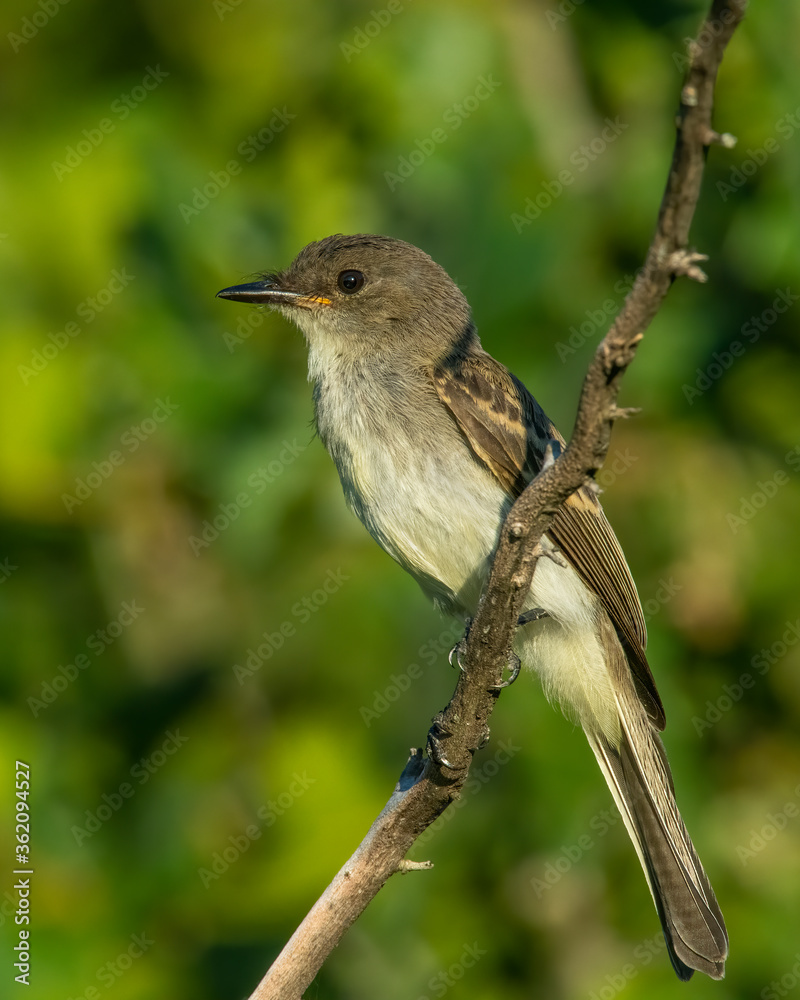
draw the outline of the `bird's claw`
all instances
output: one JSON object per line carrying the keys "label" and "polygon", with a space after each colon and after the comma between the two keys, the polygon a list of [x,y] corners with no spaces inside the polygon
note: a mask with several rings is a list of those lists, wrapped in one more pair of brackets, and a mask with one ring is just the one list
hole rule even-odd
{"label": "bird's claw", "polygon": [[508,679],[500,681],[497,685],[494,685],[489,689],[496,692],[508,687],[516,681],[521,671],[521,662],[519,658],[515,653],[511,652],[508,666],[511,671],[511,675]]}
{"label": "bird's claw", "polygon": [[[508,687],[515,682],[519,675],[521,670],[521,662],[519,658],[515,653],[511,652],[508,666],[511,671],[511,675],[506,680],[500,681],[497,685],[493,686],[491,690],[498,691]],[[532,608],[519,615],[517,622],[517,629],[528,624],[550,616],[548,612],[542,608]]]}
{"label": "bird's claw", "polygon": [[539,608],[535,608],[527,610],[518,616],[517,627],[521,627],[532,622],[540,620],[545,617],[549,617],[549,613],[545,609]]}
{"label": "bird's claw", "polygon": [[463,674],[464,668],[461,662],[461,657],[466,649],[466,640],[463,638],[457,642],[450,651],[448,658],[451,667],[454,666],[454,658],[459,669]]}
{"label": "bird's claw", "polygon": [[452,668],[454,656],[460,671],[463,673],[464,669],[460,659],[466,649],[466,645],[469,635],[471,624],[471,619],[467,619],[465,626],[465,632],[461,639],[453,646],[448,655],[448,660]]}
{"label": "bird's claw", "polygon": [[[454,659],[460,671],[464,672],[464,668],[461,662],[461,656],[465,651],[471,625],[471,621],[467,621],[464,636],[453,647],[450,651],[448,658],[450,665],[454,666]],[[550,616],[544,608],[532,608],[519,615],[516,627],[518,628]],[[512,651],[509,665],[512,674],[508,679],[500,682],[496,685],[492,686],[491,690],[498,691],[511,685],[519,675],[521,667],[519,658]]]}
{"label": "bird's claw", "polygon": [[427,751],[429,756],[437,766],[454,769],[454,766],[445,756],[442,745],[442,740],[447,738],[452,734],[442,726],[440,721],[437,717],[428,733],[427,744]]}

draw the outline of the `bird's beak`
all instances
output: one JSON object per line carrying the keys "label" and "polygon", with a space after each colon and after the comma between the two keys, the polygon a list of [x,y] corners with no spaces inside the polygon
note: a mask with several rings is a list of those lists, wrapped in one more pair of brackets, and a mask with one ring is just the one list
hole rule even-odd
{"label": "bird's beak", "polygon": [[325,297],[309,295],[294,291],[279,288],[268,279],[229,287],[218,292],[216,297],[237,301],[261,305],[282,306],[297,306],[309,308],[319,305],[330,305],[331,301]]}

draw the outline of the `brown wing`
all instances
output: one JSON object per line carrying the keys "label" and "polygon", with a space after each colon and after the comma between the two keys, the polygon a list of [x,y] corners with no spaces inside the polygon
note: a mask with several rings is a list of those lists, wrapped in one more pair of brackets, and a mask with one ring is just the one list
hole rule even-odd
{"label": "brown wing", "polygon": [[434,383],[439,396],[449,409],[473,451],[482,460],[508,493],[516,498],[541,466],[543,450],[532,447],[546,434],[548,422],[541,411],[540,432],[532,442],[526,428],[537,418],[528,414],[527,399],[539,409],[522,385],[504,368],[487,354],[483,352],[448,362],[434,372]]}
{"label": "brown wing", "polygon": [[[516,498],[540,469],[547,441],[553,438],[563,445],[563,439],[522,383],[484,351],[451,358],[434,372],[434,383],[440,399],[445,403],[474,453],[488,467],[510,496]],[[662,730],[665,723],[664,711],[644,652],[646,644],[646,628],[639,598],[622,551],[594,493],[585,486],[571,495],[557,514],[548,533],[587,586],[598,596],[608,613],[625,648],[640,697],[653,723]]]}
{"label": "brown wing", "polygon": [[630,571],[618,541],[595,495],[584,486],[569,498],[557,513],[548,533],[588,587],[599,597],[610,617],[626,652],[639,695],[654,725],[662,731],[665,725],[665,713],[645,653],[647,637],[642,609]]}

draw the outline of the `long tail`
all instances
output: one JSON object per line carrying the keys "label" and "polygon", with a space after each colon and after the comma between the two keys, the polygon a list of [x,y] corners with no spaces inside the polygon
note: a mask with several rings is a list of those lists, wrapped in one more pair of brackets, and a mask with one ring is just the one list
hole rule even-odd
{"label": "long tail", "polygon": [[621,731],[620,746],[616,746],[600,732],[587,732],[587,737],[609,785],[643,867],[662,926],[673,967],[681,980],[689,980],[696,969],[715,979],[723,979],[728,940],[724,920],[715,896],[677,807],[672,779],[662,743],[630,685],[623,684],[618,696]]}

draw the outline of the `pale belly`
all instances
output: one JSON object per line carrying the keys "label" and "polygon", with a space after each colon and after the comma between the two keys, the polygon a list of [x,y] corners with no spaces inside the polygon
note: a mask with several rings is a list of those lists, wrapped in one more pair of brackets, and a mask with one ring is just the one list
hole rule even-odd
{"label": "pale belly", "polygon": [[463,617],[474,613],[508,502],[504,492],[490,475],[477,465],[469,454],[429,456],[410,455],[401,471],[386,448],[352,462],[341,479],[349,504],[378,543],[409,572],[442,610]]}
{"label": "pale belly", "polygon": [[[350,440],[325,441],[338,469],[347,501],[377,543],[413,576],[441,611],[465,619],[475,613],[502,523],[511,502],[495,478],[478,463],[458,434],[438,436],[436,448],[409,442],[396,425],[387,431],[384,423],[384,436],[354,432]],[[597,632],[597,616],[606,612],[575,571],[545,557],[539,560],[524,608],[544,608],[549,617],[520,629],[513,646],[525,666],[539,673],[547,697],[560,703],[568,715],[588,728],[598,727],[611,736],[618,726],[614,695]]]}

